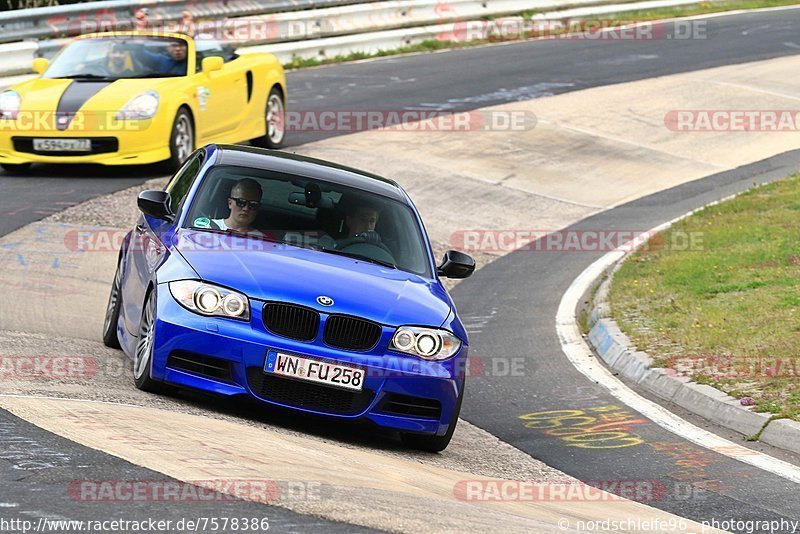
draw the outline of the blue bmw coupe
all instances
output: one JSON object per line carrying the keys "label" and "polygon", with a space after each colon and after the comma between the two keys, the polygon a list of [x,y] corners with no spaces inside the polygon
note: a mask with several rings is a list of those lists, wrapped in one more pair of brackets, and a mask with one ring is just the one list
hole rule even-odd
{"label": "blue bmw coupe", "polygon": [[106,311],[103,336],[106,345],[121,348],[133,361],[135,387],[153,392],[167,385],[197,389],[226,396],[249,395],[262,403],[338,419],[365,420],[400,432],[406,446],[431,451],[444,450],[453,435],[463,398],[468,347],[467,334],[439,277],[464,278],[474,272],[474,260],[460,251],[448,251],[437,267],[420,216],[405,191],[391,180],[324,161],[243,146],[209,145],[194,152],[162,191],[145,191],[137,197],[141,216],[124,240]]}

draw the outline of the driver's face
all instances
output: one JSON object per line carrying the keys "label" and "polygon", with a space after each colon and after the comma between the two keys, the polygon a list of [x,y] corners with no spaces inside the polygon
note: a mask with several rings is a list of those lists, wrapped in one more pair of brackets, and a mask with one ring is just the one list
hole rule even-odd
{"label": "driver's face", "polygon": [[124,50],[116,49],[111,49],[108,55],[109,63],[117,67],[121,67],[124,63],[126,58],[126,53]]}
{"label": "driver's face", "polygon": [[187,58],[187,48],[185,44],[177,43],[172,43],[168,50],[171,58],[176,61],[181,61]]}
{"label": "driver's face", "polygon": [[235,199],[260,202],[260,198],[257,191],[251,191],[234,188],[228,201],[228,206],[231,210],[230,220],[240,228],[245,228],[250,227],[257,217],[259,210],[258,208],[251,208],[248,204],[243,207],[239,207]]}
{"label": "driver's face", "polygon": [[348,215],[345,222],[352,235],[356,235],[366,231],[371,231],[375,229],[379,216],[378,211],[370,208],[358,208],[352,215]]}

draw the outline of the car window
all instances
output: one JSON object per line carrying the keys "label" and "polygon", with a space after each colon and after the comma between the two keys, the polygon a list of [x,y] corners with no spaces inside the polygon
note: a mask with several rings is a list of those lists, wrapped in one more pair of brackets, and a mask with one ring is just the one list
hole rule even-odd
{"label": "car window", "polygon": [[165,191],[170,194],[171,202],[170,206],[173,213],[176,213],[184,200],[202,165],[203,157],[204,152],[198,152],[187,160],[166,186]]}
{"label": "car window", "polygon": [[[247,179],[256,182],[262,193],[259,207],[247,229],[262,233],[279,242],[319,250],[320,254],[335,254],[361,256],[378,263],[391,264],[399,269],[431,278],[428,250],[415,214],[409,206],[384,196],[326,181],[284,173],[231,166],[216,166],[206,175],[200,188],[194,197],[183,227],[210,228],[214,229],[230,227],[225,221],[232,216],[229,200],[237,183]],[[359,226],[364,215],[371,215],[374,229],[348,227],[348,223]]]}

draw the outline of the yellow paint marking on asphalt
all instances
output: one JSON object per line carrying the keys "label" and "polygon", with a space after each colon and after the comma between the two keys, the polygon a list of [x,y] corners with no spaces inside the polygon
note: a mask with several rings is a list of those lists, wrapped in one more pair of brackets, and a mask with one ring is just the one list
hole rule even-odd
{"label": "yellow paint marking on asphalt", "polygon": [[[216,488],[224,488],[224,481],[269,481],[321,482],[321,498],[301,500],[277,499],[274,503],[297,511],[376,528],[386,528],[386,511],[402,514],[401,531],[472,531],[492,529],[501,524],[504,531],[533,532],[556,532],[560,521],[567,520],[574,526],[579,521],[646,521],[666,527],[647,532],[683,532],[690,528],[700,530],[700,525],[641,504],[616,498],[596,501],[559,500],[531,502],[478,502],[459,500],[454,493],[456,486],[466,480],[491,481],[486,478],[373,453],[360,451],[309,439],[192,415],[104,403],[91,403],[66,400],[16,397],[0,397],[0,407],[38,426],[63,437],[183,481],[189,482],[202,480]],[[677,525],[682,520],[682,528],[668,528],[668,524]],[[263,499],[263,492],[259,492],[256,500]]]}

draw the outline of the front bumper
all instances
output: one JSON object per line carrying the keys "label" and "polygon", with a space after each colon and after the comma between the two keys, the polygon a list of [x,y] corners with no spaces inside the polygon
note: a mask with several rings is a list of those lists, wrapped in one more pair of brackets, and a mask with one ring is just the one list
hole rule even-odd
{"label": "front bumper", "polygon": [[[414,357],[385,352],[395,328],[384,327],[379,343],[369,352],[356,352],[329,347],[320,340],[304,342],[273,335],[264,326],[262,316],[263,301],[251,300],[251,318],[249,322],[199,316],[185,309],[173,299],[166,283],[157,288],[157,315],[152,375],[155,380],[229,396],[246,394],[262,403],[318,415],[349,420],[368,420],[380,426],[401,431],[443,435],[447,432],[457,406],[457,401],[464,384],[464,364],[468,352],[465,345],[455,357],[443,362],[426,362]],[[268,349],[360,367],[366,371],[362,392],[358,393],[277,376],[263,372]],[[188,369],[178,362],[210,356],[209,367]],[[427,410],[413,409],[420,404],[427,406]]]}
{"label": "front bumper", "polygon": [[[96,118],[92,120],[75,121],[65,130],[40,127],[49,123],[44,120],[38,122],[22,117],[14,121],[0,119],[0,163],[9,164],[36,163],[65,164],[93,164],[116,165],[148,164],[162,161],[170,158],[169,139],[171,125],[167,120],[159,118],[149,120],[131,121],[117,121],[112,118]],[[33,150],[33,142],[34,138],[43,139],[91,139],[92,152],[38,152]]]}

